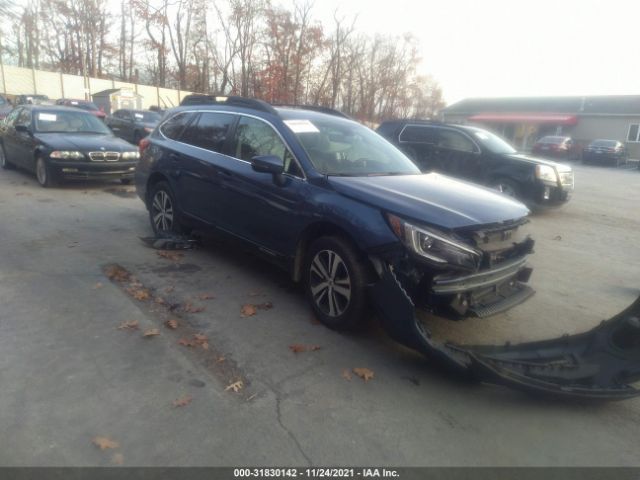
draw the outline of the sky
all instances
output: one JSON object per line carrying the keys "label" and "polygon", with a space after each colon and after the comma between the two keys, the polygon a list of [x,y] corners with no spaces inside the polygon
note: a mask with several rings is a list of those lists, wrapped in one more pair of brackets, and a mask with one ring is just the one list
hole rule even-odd
{"label": "sky", "polygon": [[357,29],[367,33],[400,34],[411,31],[419,39],[422,57],[421,71],[434,77],[442,87],[445,99],[449,104],[467,97],[569,95],[640,94],[640,1],[636,0],[421,0],[315,0],[313,8],[314,16],[330,29],[334,10],[348,17],[357,14]]}

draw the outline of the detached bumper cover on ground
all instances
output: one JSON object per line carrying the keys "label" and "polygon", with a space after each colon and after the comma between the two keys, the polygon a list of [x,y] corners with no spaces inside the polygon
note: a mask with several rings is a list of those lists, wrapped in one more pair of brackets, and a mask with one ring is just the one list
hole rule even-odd
{"label": "detached bumper cover on ground", "polygon": [[454,372],[482,382],[503,385],[535,394],[559,397],[610,400],[630,398],[640,394],[631,384],[640,380],[640,298],[624,311],[587,332],[571,336],[564,336],[556,339],[515,345],[493,346],[460,346],[435,341],[416,318],[414,304],[390,269],[385,266],[380,279],[372,288],[372,299],[390,336],[400,343],[425,355],[429,360],[437,362]]}

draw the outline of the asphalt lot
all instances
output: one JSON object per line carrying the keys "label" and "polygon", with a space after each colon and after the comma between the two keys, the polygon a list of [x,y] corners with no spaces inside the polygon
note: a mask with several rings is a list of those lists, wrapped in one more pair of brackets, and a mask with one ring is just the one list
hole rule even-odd
{"label": "asphalt lot", "polygon": [[[0,466],[142,465],[165,466],[241,465],[618,466],[638,466],[637,441],[640,422],[640,399],[608,404],[571,404],[534,399],[504,388],[467,384],[448,377],[418,356],[392,343],[375,327],[360,335],[342,335],[315,323],[299,289],[282,272],[228,244],[212,242],[179,258],[163,258],[138,238],[151,235],[145,209],[130,187],[114,184],[73,184],[50,190],[41,189],[29,174],[0,170],[0,413]],[[463,342],[484,343],[538,339],[586,330],[623,309],[640,294],[640,266],[637,253],[640,240],[640,171],[576,166],[576,195],[566,207],[534,216],[531,230],[537,241],[532,282],[538,293],[524,305],[497,317],[454,323],[433,318],[427,319],[436,335]],[[117,262],[140,282],[130,293],[105,275],[105,267]],[[364,366],[375,373],[367,383],[352,373],[349,381],[342,372]],[[101,450],[91,443],[99,435],[119,443],[117,448]],[[244,304],[269,304],[250,317],[240,316]],[[294,354],[289,347],[295,343],[322,348]],[[194,340],[193,334],[206,335],[207,349],[202,338],[191,347],[179,343]],[[188,394],[193,401],[178,408],[171,403]],[[139,330],[117,329],[123,322],[138,322]],[[165,328],[163,321],[177,319],[178,329]],[[157,327],[159,335],[144,338],[143,331]],[[241,381],[238,393],[228,386]]]}

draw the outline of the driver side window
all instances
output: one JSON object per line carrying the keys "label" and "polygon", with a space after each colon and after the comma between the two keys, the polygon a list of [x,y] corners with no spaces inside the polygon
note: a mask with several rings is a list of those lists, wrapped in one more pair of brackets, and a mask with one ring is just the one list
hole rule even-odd
{"label": "driver side window", "polygon": [[265,122],[252,118],[242,116],[237,126],[233,149],[233,157],[250,162],[253,157],[264,155],[271,155],[276,156],[282,160],[284,165],[284,172],[298,177],[302,177],[302,173],[291,152],[273,128]]}

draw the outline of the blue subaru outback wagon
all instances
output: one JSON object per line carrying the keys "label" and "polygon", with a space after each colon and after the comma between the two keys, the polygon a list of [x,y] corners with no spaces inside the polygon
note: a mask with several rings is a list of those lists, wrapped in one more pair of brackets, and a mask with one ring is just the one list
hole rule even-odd
{"label": "blue subaru outback wagon", "polygon": [[140,143],[141,158],[135,174],[137,191],[149,211],[151,225],[157,235],[183,233],[192,229],[221,231],[255,247],[256,251],[289,270],[294,280],[303,283],[310,303],[319,319],[333,329],[354,329],[363,319],[371,302],[370,289],[388,269],[413,305],[450,317],[487,316],[507,309],[527,299],[534,291],[525,285],[531,272],[525,263],[534,243],[526,232],[528,210],[523,204],[497,192],[436,173],[424,174],[403,153],[379,135],[337,111],[315,107],[275,107],[258,100],[235,97],[212,97],[207,103],[179,107],[168,112],[158,127]]}

